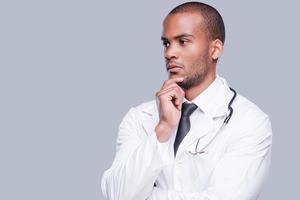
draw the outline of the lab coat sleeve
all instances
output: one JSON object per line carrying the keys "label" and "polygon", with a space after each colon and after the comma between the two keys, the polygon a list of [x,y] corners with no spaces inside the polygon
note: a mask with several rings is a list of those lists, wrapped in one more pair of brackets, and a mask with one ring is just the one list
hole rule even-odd
{"label": "lab coat sleeve", "polygon": [[163,190],[159,188],[154,188],[152,194],[147,200],[255,200],[257,199],[268,172],[271,154],[272,134],[271,125],[268,116],[264,115],[264,117],[259,116],[248,123],[252,127],[231,142],[225,154],[219,162],[214,170],[207,188],[201,192],[190,192],[170,190]]}
{"label": "lab coat sleeve", "polygon": [[139,112],[136,108],[132,108],[123,119],[120,125],[117,143],[116,155],[113,164],[108,170],[104,172],[101,185],[104,196],[111,200],[144,200],[151,195],[155,181],[164,166],[168,165],[171,159],[170,151],[168,142],[164,143],[158,142],[154,129],[152,134],[146,134],[143,130],[139,122]]}

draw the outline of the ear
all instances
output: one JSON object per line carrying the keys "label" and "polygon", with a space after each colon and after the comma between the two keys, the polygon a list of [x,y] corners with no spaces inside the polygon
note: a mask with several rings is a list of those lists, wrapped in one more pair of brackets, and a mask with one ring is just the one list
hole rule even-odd
{"label": "ear", "polygon": [[217,39],[213,41],[212,40],[211,47],[211,56],[214,61],[217,61],[220,56],[221,56],[223,52],[224,46],[222,41],[218,39]]}

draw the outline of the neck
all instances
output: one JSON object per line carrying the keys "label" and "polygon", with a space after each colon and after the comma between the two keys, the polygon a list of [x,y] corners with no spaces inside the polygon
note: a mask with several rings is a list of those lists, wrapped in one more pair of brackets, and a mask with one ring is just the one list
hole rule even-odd
{"label": "neck", "polygon": [[185,98],[189,101],[191,101],[204,91],[205,89],[209,87],[210,84],[214,81],[216,77],[216,73],[210,73],[212,74],[208,74],[206,78],[198,85],[191,88],[185,91]]}

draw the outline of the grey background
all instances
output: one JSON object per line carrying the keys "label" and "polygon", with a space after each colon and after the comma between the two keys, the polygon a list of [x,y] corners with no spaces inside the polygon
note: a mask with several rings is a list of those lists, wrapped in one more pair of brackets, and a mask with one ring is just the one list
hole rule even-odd
{"label": "grey background", "polygon": [[[24,199],[37,200],[70,199],[74,200],[91,199],[103,199],[100,190],[100,181],[103,173],[111,164],[115,151],[115,141],[119,123],[130,107],[152,99],[166,76],[162,54],[163,50],[160,39],[162,20],[169,10],[183,1],[140,1],[136,0],[120,1],[73,0],[23,1],[0,1],[0,163],[0,199],[11,200]],[[298,63],[300,30],[298,21],[300,17],[298,1],[253,1],[204,1],[216,7],[223,16],[227,30],[225,52],[218,67],[220,75],[226,78],[231,86],[254,102],[270,115],[272,121],[274,134],[272,167],[270,175],[260,199],[264,200],[297,199],[299,195],[299,147],[298,142],[300,138],[298,129],[299,97]]]}

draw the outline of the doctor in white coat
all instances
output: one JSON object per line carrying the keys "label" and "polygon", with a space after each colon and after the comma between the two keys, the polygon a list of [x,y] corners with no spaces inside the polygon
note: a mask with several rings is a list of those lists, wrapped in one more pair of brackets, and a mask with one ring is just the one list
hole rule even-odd
{"label": "doctor in white coat", "polygon": [[[225,27],[221,16],[216,9],[206,4],[195,2],[189,2],[178,6],[171,11],[164,20],[162,39],[165,49],[164,54],[169,77],[156,94],[156,100],[131,108],[120,124],[115,158],[111,167],[104,172],[101,185],[104,196],[112,200],[144,200],[149,199],[158,200],[257,200],[268,171],[270,162],[272,138],[272,132],[269,117],[253,103],[229,88],[228,83],[215,72],[218,59],[222,53],[225,39]],[[188,117],[189,128],[186,134],[175,149],[182,120],[183,104],[193,104],[195,109]]]}

